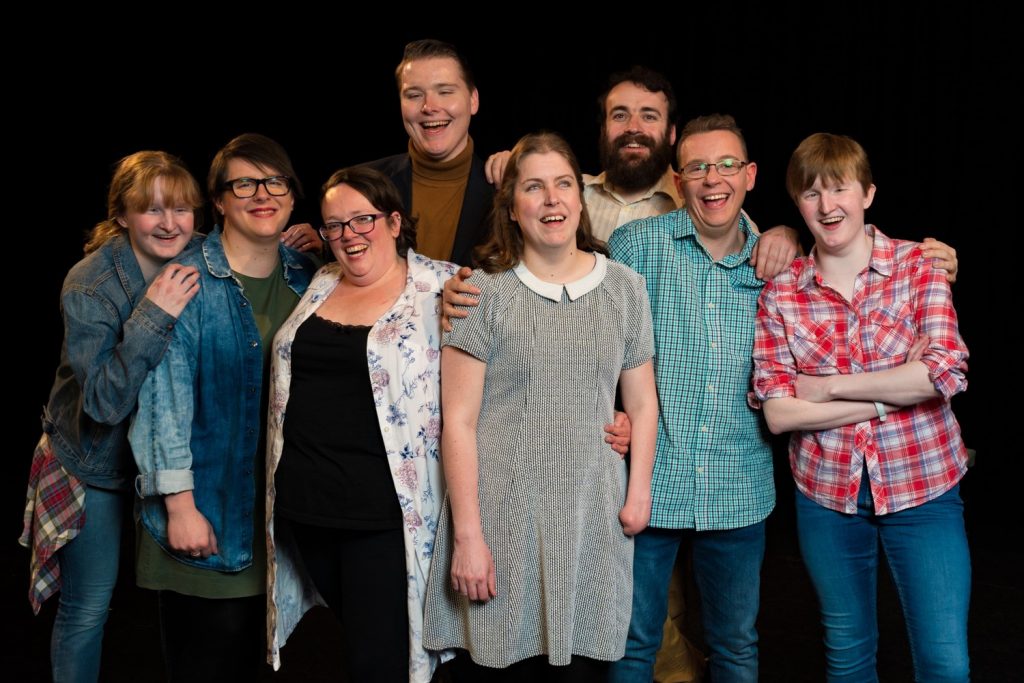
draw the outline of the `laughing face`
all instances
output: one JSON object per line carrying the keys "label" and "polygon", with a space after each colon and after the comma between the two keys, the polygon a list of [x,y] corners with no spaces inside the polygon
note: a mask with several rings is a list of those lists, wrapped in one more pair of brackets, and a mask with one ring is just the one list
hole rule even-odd
{"label": "laughing face", "polygon": [[536,252],[567,249],[575,246],[582,208],[580,189],[574,172],[568,161],[561,154],[552,151],[524,156],[519,163],[519,172],[510,215],[513,221],[517,222],[523,235],[525,248]]}
{"label": "laughing face", "polygon": [[477,112],[479,103],[477,90],[468,88],[457,60],[448,57],[417,59],[404,64],[400,76],[400,94],[402,113],[405,129],[417,150],[432,159],[439,161],[450,161],[463,151],[468,143],[470,118]]}
{"label": "laughing face", "polygon": [[744,161],[746,157],[743,146],[738,136],[730,131],[716,130],[687,136],[680,145],[678,162],[680,168],[696,162],[711,164],[706,177],[702,179],[688,180],[681,175],[677,177],[677,188],[685,200],[686,208],[699,234],[712,238],[719,238],[738,228],[739,216],[747,191],[753,189],[756,175],[756,166],[753,162],[746,164],[736,176],[721,176],[714,164],[728,158]]}
{"label": "laughing face", "polygon": [[653,93],[629,80],[617,85],[608,92],[605,105],[606,109],[600,148],[602,166],[610,183],[617,188],[629,191],[645,190],[656,184],[671,163],[676,133],[668,118],[669,103],[663,92]]}
{"label": "laughing face", "polygon": [[381,216],[373,220],[371,229],[365,234],[357,234],[349,227],[344,227],[339,239],[332,239],[329,244],[334,255],[342,268],[345,279],[356,285],[366,285],[378,281],[399,259],[396,242],[401,226],[401,219],[399,213],[384,214],[359,192],[351,186],[343,183],[330,188],[325,194],[321,206],[324,223],[347,222],[358,216]]}
{"label": "laughing face", "polygon": [[865,189],[858,180],[847,177],[838,182],[823,182],[819,176],[812,186],[798,195],[797,200],[798,209],[814,237],[818,251],[834,254],[840,254],[860,240],[871,241],[864,231],[864,212],[871,205],[876,187],[872,184]]}

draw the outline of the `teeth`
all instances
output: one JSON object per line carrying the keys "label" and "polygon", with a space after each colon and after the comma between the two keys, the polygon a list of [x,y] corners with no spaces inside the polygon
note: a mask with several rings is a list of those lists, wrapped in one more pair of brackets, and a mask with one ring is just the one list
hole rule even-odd
{"label": "teeth", "polygon": [[820,222],[823,224],[829,225],[834,224],[839,222],[844,218],[841,216],[835,216],[824,219],[823,218]]}
{"label": "teeth", "polygon": [[557,221],[564,221],[565,217],[561,215],[557,215],[555,216],[548,216],[541,218],[541,223],[547,223]]}
{"label": "teeth", "polygon": [[352,255],[360,253],[364,251],[368,248],[364,243],[363,245],[355,245],[345,248],[345,254]]}
{"label": "teeth", "polygon": [[428,121],[430,122],[425,122],[421,125],[425,128],[438,128],[447,126],[451,122],[447,121]]}
{"label": "teeth", "polygon": [[725,199],[728,195],[724,193],[720,194],[716,194],[707,196],[702,199],[705,201],[716,201],[720,200]]}

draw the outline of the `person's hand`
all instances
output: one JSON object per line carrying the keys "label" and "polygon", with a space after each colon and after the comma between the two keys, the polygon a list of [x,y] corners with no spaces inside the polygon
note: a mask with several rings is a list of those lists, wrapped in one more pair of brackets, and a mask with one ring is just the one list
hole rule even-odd
{"label": "person's hand", "polygon": [[310,224],[304,223],[294,225],[285,230],[281,236],[281,242],[286,246],[295,249],[300,252],[320,252],[322,243],[318,231]]}
{"label": "person's hand", "polygon": [[463,266],[454,276],[448,279],[444,286],[443,295],[442,325],[444,330],[450,332],[452,328],[450,318],[466,318],[469,313],[462,307],[469,306],[474,307],[478,305],[477,297],[480,293],[479,289],[466,281],[472,274],[472,269]]}
{"label": "person's hand", "polygon": [[643,531],[649,525],[651,510],[651,497],[627,496],[626,502],[619,514],[619,519],[625,535],[634,536]]}
{"label": "person's hand", "polygon": [[508,161],[511,155],[511,151],[505,150],[491,155],[485,162],[485,176],[488,183],[496,186],[500,186],[502,180],[507,166]]}
{"label": "person's hand", "polygon": [[910,363],[921,359],[930,342],[930,338],[926,335],[920,335],[913,343],[907,353],[906,363]]}
{"label": "person's hand", "polygon": [[493,557],[482,535],[478,535],[468,540],[462,541],[455,539],[452,558],[451,577],[453,589],[473,601],[486,602],[497,595],[495,567]]}
{"label": "person's hand", "polygon": [[175,319],[179,316],[188,302],[195,296],[199,288],[199,273],[195,267],[176,264],[168,264],[156,277],[147,289],[145,297]]}
{"label": "person's hand", "polygon": [[799,250],[799,243],[797,230],[786,226],[776,226],[763,233],[754,246],[751,254],[750,263],[755,269],[755,274],[758,279],[765,281],[769,280],[789,266],[796,257]]}
{"label": "person's hand", "polygon": [[951,284],[956,283],[958,268],[958,262],[955,248],[933,238],[925,238],[922,244],[924,257],[932,260],[933,267],[946,271],[946,279]]}
{"label": "person's hand", "polygon": [[828,390],[830,376],[819,376],[800,374],[796,376],[795,387],[796,398],[815,403],[821,403],[828,402],[832,400]]}
{"label": "person's hand", "polygon": [[613,450],[624,457],[629,451],[631,432],[631,423],[627,414],[623,412],[615,411],[614,422],[603,427],[606,434],[604,441],[610,445]]}
{"label": "person's hand", "polygon": [[167,532],[169,545],[174,550],[195,559],[205,558],[218,553],[217,539],[211,525],[195,506],[191,490],[165,496],[165,505],[168,513]]}

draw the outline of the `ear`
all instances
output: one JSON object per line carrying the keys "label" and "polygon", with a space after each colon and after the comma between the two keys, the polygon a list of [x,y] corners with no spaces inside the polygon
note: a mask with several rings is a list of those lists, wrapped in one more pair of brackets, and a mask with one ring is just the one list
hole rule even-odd
{"label": "ear", "polygon": [[397,239],[401,231],[401,215],[396,210],[388,217],[389,225],[389,231],[393,238]]}
{"label": "ear", "polygon": [[756,162],[751,162],[744,167],[746,178],[746,190],[749,191],[754,189],[757,170]]}
{"label": "ear", "polygon": [[479,105],[479,98],[478,89],[474,87],[471,94],[471,104],[470,111],[471,115],[475,115],[478,111]]}
{"label": "ear", "polygon": [[222,217],[225,213],[222,200],[216,198],[213,203],[216,210]]}
{"label": "ear", "polygon": [[684,197],[684,192],[685,180],[681,174],[682,173],[673,173],[673,180],[679,197]]}
{"label": "ear", "polygon": [[863,207],[865,210],[869,208],[873,202],[876,190],[876,186],[872,183],[867,189],[864,200]]}
{"label": "ear", "polygon": [[676,128],[674,124],[669,126],[668,131],[667,138],[670,145],[674,147],[676,140]]}
{"label": "ear", "polygon": [[516,214],[514,207],[510,206],[509,209],[509,215],[510,219],[512,222],[517,223],[517,219]]}
{"label": "ear", "polygon": [[115,219],[118,224],[123,228],[127,229],[128,225],[126,219],[122,216],[117,216]]}

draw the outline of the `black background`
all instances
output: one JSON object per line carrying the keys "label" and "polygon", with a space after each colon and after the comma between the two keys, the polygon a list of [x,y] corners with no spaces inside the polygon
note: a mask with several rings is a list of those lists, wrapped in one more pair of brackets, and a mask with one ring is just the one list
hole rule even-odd
{"label": "black background", "polygon": [[[25,478],[60,347],[59,289],[65,273],[80,258],[84,233],[105,215],[106,186],[117,159],[140,149],[162,149],[181,156],[204,187],[207,167],[217,149],[239,132],[262,132],[280,141],[290,153],[308,193],[292,220],[317,222],[316,189],[337,168],[406,150],[393,74],[405,41],[426,36],[450,40],[468,55],[480,93],[480,110],[470,127],[479,156],[510,147],[522,134],[544,128],[565,134],[587,172],[597,173],[597,98],[609,73],[639,63],[666,73],[677,90],[680,123],[701,113],[733,113],[746,134],[750,155],[758,164],[757,186],[747,197],[746,209],[761,226],[802,224],[784,189],[783,174],[790,152],[803,137],[817,130],[847,134],[865,145],[879,190],[867,217],[891,236],[912,239],[934,236],[957,248],[961,279],[953,288],[962,333],[971,351],[968,392],[953,400],[966,442],[979,457],[962,486],[977,578],[988,555],[1018,567],[1002,590],[1018,613],[1021,604],[1020,551],[1005,540],[1020,533],[1020,447],[1010,415],[1020,381],[1016,288],[1010,289],[1011,275],[1018,267],[1017,210],[1019,132],[1005,99],[1020,96],[1017,45],[992,30],[1009,19],[972,4],[969,15],[941,14],[921,3],[882,9],[869,5],[777,9],[720,3],[713,7],[656,11],[630,6],[559,17],[547,6],[493,6],[462,17],[474,29],[457,31],[453,22],[408,23],[398,29],[346,13],[277,8],[288,20],[263,11],[222,23],[198,18],[185,27],[164,19],[145,26],[112,25],[107,33],[89,38],[53,33],[40,40],[38,53],[11,56],[9,142],[19,179],[5,196],[11,214],[8,273],[14,276],[7,340],[10,453],[0,519],[0,547],[7,548],[2,599],[8,619],[5,650],[27,678],[42,675],[45,651],[46,628],[31,616],[24,593],[28,553],[16,547]],[[779,457],[780,484],[787,482],[786,461]],[[780,490],[780,511],[785,512],[789,489]],[[609,26],[598,33],[583,28],[600,22]]]}

